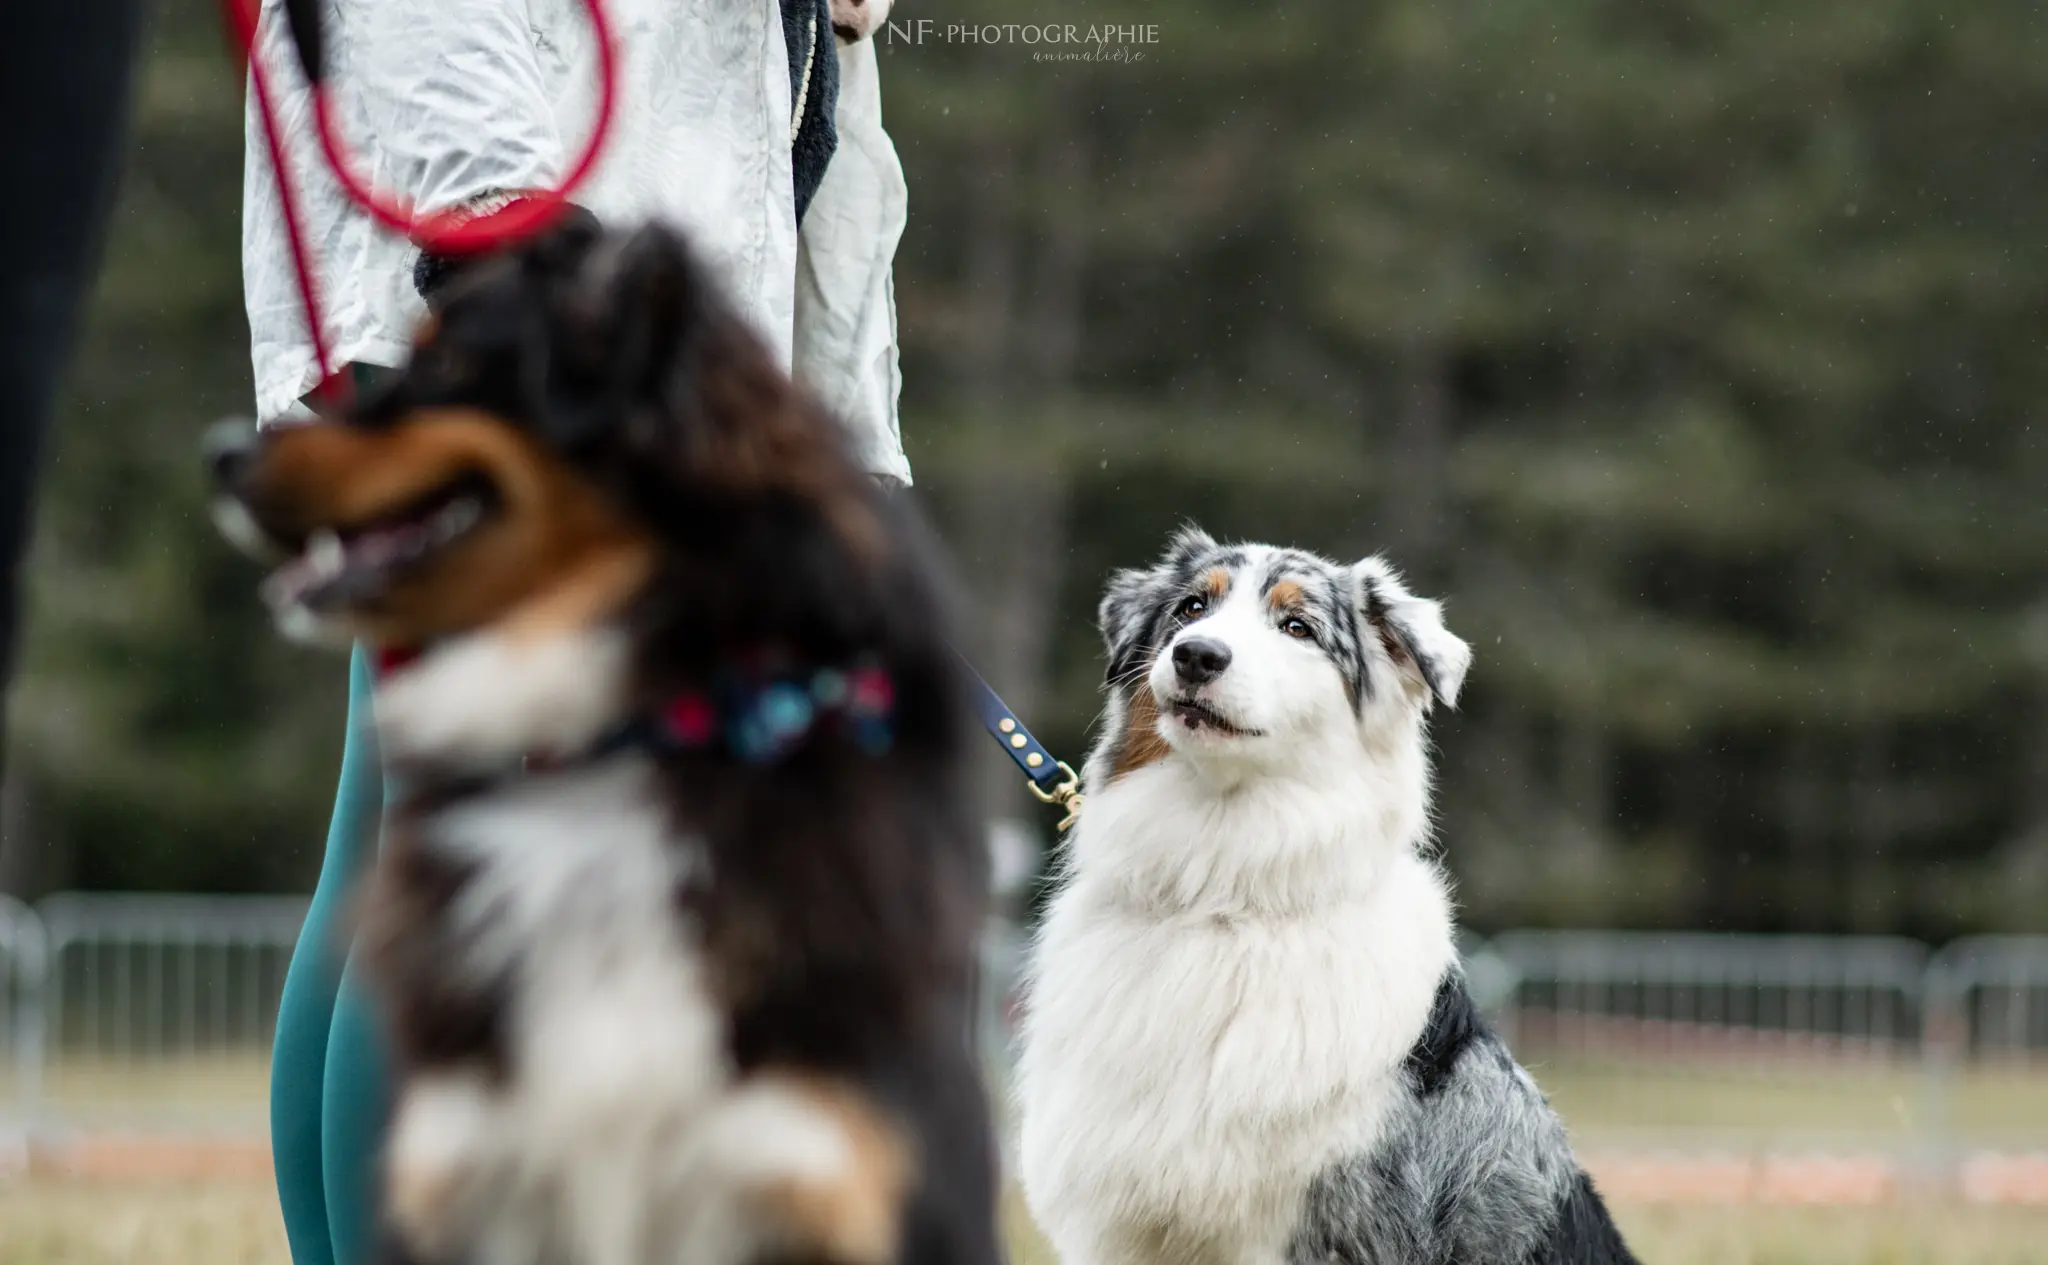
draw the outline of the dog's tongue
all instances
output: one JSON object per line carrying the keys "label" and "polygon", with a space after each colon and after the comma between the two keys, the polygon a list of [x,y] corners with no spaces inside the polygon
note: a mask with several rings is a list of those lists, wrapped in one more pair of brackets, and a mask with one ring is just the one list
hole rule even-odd
{"label": "dog's tongue", "polygon": [[376,653],[376,669],[379,676],[387,675],[403,668],[418,659],[421,653],[420,648],[408,646],[381,646]]}
{"label": "dog's tongue", "polygon": [[302,555],[274,573],[264,588],[267,601],[278,607],[302,603],[313,604],[324,598],[349,598],[360,590],[380,588],[389,569],[425,554],[437,541],[434,522],[400,524],[363,532],[344,543],[332,533],[321,533],[311,541]]}

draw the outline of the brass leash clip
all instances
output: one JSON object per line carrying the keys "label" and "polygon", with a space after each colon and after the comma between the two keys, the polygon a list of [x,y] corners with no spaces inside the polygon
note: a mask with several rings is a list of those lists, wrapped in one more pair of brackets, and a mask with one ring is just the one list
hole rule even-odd
{"label": "brass leash clip", "polygon": [[1027,787],[1034,796],[1044,803],[1057,805],[1065,809],[1065,814],[1056,829],[1064,835],[1077,821],[1084,800],[1078,775],[1064,760],[1055,762],[1063,776],[1062,781],[1050,790],[1043,789],[1036,781],[1027,780]]}

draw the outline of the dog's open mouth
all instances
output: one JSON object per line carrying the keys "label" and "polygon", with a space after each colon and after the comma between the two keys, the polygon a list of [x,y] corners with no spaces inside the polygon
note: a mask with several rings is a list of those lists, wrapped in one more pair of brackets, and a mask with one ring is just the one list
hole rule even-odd
{"label": "dog's open mouth", "polygon": [[1236,725],[1227,720],[1222,714],[1209,705],[1193,698],[1180,698],[1170,704],[1171,713],[1193,732],[1208,731],[1224,737],[1255,737],[1261,735],[1261,731]]}
{"label": "dog's open mouth", "polygon": [[318,610],[360,606],[384,593],[396,577],[427,562],[475,532],[497,508],[497,490],[483,474],[467,474],[398,509],[352,526],[313,529],[298,545],[296,556],[272,573],[263,586],[264,600],[274,609],[304,608]]}

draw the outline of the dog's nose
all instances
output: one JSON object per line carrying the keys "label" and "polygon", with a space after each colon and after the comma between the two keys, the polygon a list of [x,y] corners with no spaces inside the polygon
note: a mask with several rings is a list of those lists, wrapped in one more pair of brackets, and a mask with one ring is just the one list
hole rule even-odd
{"label": "dog's nose", "polygon": [[210,428],[203,442],[204,459],[218,491],[231,491],[236,487],[242,474],[248,467],[257,447],[258,430],[246,421],[231,420],[218,423]]}
{"label": "dog's nose", "polygon": [[1228,667],[1232,657],[1229,648],[1220,641],[1207,638],[1192,638],[1179,643],[1173,648],[1172,659],[1178,679],[1187,685],[1201,685],[1214,680]]}

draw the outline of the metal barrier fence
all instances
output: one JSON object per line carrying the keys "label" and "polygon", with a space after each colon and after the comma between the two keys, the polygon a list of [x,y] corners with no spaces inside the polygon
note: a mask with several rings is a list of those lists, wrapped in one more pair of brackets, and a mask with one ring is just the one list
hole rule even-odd
{"label": "metal barrier fence", "polygon": [[1925,985],[1931,1044],[1958,1047],[1950,1052],[1982,1059],[2024,1062],[2048,1054],[2048,936],[1990,936],[1962,940],[1943,949],[1932,961]]}
{"label": "metal barrier fence", "polygon": [[1525,932],[1502,934],[1485,947],[1504,967],[1511,985],[1495,1019],[1521,1051],[1582,1057],[1625,1054],[1680,1057],[1814,1054],[1835,1058],[1887,1060],[1913,1055],[1921,1037],[1923,992],[1931,954],[1917,942],[1889,937],[1729,936],[1703,933],[1657,934],[1578,932]]}
{"label": "metal barrier fence", "polygon": [[1825,1055],[1832,1059],[1919,1059],[1933,1053],[1980,1062],[2026,1063],[2048,1057],[2048,936],[1967,937],[1934,953],[1915,941],[1892,937],[1739,936],[1701,933],[1511,932],[1478,945],[1476,953],[1493,959],[1508,984],[1494,1007],[1495,1020],[1523,1051],[1595,1055],[1642,1052],[1687,1058],[1719,1053]]}
{"label": "metal barrier fence", "polygon": [[[1851,1137],[1919,1149],[1984,1138],[2048,1147],[2048,936],[1971,938],[1938,951],[1901,938],[1517,932],[1461,942],[1474,993],[1577,1130],[1682,1147],[1739,1137]],[[62,1128],[139,1122],[260,1126],[264,1063],[286,967],[306,910],[300,899],[62,894],[30,909],[0,896],[0,1052],[11,1069],[0,1118]],[[985,944],[982,1031],[994,1076],[1002,1077],[1027,939],[1016,926],[998,925]]]}
{"label": "metal barrier fence", "polygon": [[0,978],[13,981],[0,997],[0,1043],[15,1069],[12,1095],[0,1094],[0,1138],[58,1128],[248,1133],[261,1128],[266,1086],[264,1071],[284,975],[308,902],[296,898],[62,894],[29,909],[0,899]]}
{"label": "metal barrier fence", "polygon": [[26,1116],[40,1099],[43,1064],[44,1021],[42,1008],[45,991],[46,941],[41,920],[25,904],[0,894],[0,1053],[6,1054],[5,1064],[12,1068],[12,1095],[17,1110]]}
{"label": "metal barrier fence", "polygon": [[56,1057],[95,1060],[162,1059],[268,1049],[286,968],[308,905],[300,898],[62,894],[38,905],[47,947],[45,1011],[49,1052]]}

